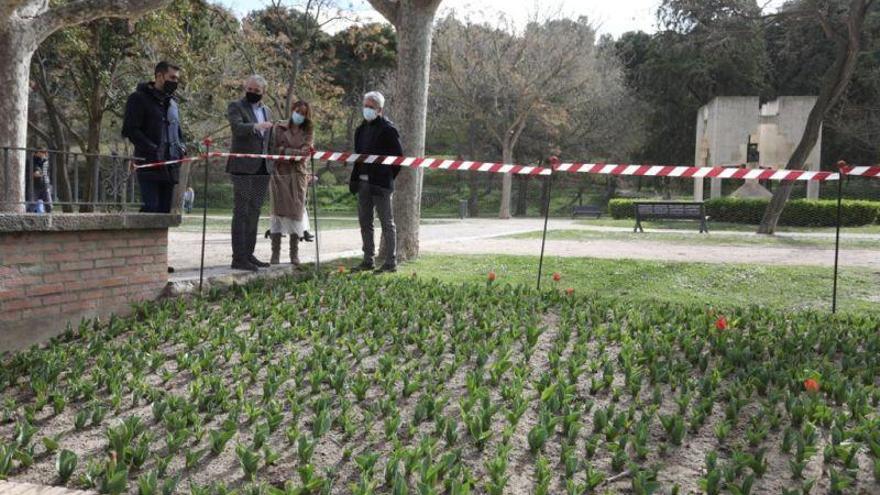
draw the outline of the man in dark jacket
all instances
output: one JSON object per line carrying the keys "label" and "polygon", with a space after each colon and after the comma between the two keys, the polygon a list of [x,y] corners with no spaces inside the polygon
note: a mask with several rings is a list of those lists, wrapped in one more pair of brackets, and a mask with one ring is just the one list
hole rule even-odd
{"label": "man in dark jacket", "polygon": [[[232,223],[232,269],[254,271],[271,265],[258,260],[254,255],[261,208],[267,193],[269,181],[269,174],[266,158],[239,158],[228,159],[226,170],[232,181],[234,196],[234,205]],[[262,76],[252,75],[245,80],[243,87],[245,93],[243,98],[229,103],[227,110],[227,116],[232,134],[231,153],[252,154],[267,154],[270,146],[273,125],[268,108],[261,101],[268,83]]]}
{"label": "man in dark jacket", "polygon": [[[131,141],[135,149],[135,155],[145,163],[174,160],[184,157],[186,152],[177,101],[173,96],[178,86],[180,75],[180,68],[163,60],[155,66],[154,81],[139,84],[135,92],[129,96],[126,104],[122,134]],[[143,204],[141,212],[170,213],[174,186],[179,180],[179,164],[164,166],[138,169],[137,174]]]}
{"label": "man in dark jacket", "polygon": [[[364,258],[358,270],[372,270],[374,266],[375,247],[373,221],[374,209],[378,214],[382,230],[382,242],[386,255],[383,266],[376,273],[396,271],[396,228],[393,217],[392,200],[395,179],[400,171],[400,166],[359,163],[354,166],[350,181],[350,191],[358,196],[358,215],[363,244]],[[355,152],[359,154],[389,156],[402,156],[403,152],[398,131],[392,122],[384,117],[383,110],[385,101],[383,94],[371,91],[364,96],[364,120],[355,132]]]}

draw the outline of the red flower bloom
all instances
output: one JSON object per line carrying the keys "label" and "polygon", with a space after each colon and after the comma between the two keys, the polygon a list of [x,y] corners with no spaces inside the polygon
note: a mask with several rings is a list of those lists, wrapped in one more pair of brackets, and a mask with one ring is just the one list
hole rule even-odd
{"label": "red flower bloom", "polygon": [[818,381],[812,378],[804,380],[804,387],[807,391],[811,393],[817,393],[820,389],[820,385]]}
{"label": "red flower bloom", "polygon": [[574,288],[568,288],[565,290],[566,294],[570,296],[574,294]]}
{"label": "red flower bloom", "polygon": [[494,271],[490,271],[488,274],[487,278],[489,282],[494,282],[496,279],[496,275]]}
{"label": "red flower bloom", "polygon": [[728,328],[728,324],[727,320],[723,315],[716,320],[715,324],[715,328],[720,331],[724,331]]}
{"label": "red flower bloom", "polygon": [[557,271],[556,273],[553,273],[552,278],[555,282],[559,282],[561,279],[561,273],[560,275]]}

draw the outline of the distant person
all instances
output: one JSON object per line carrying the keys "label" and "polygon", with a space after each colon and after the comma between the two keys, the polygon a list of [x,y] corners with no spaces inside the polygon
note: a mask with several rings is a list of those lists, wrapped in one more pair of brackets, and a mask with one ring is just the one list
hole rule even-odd
{"label": "distant person", "polygon": [[[126,103],[122,135],[130,140],[134,146],[135,156],[142,159],[141,163],[147,163],[180,159],[184,157],[186,152],[180,118],[178,104],[174,96],[180,80],[180,67],[163,61],[157,64],[154,71],[154,80],[139,84],[135,92],[130,95]],[[170,213],[172,204],[174,186],[179,180],[179,164],[137,169],[137,177],[140,188],[143,205],[140,211],[152,213]]]}
{"label": "distant person", "polygon": [[[363,244],[364,260],[356,269],[362,271],[374,269],[375,248],[373,223],[374,209],[378,214],[382,230],[382,240],[386,257],[383,265],[376,273],[396,272],[396,228],[393,217],[392,200],[395,179],[400,172],[401,166],[359,163],[354,166],[350,181],[350,191],[358,196],[358,215]],[[360,154],[392,156],[402,156],[403,152],[398,132],[393,123],[383,116],[385,99],[381,93],[373,91],[366,94],[363,101],[363,113],[364,119],[355,132],[355,152]]]}
{"label": "distant person", "polygon": [[183,198],[183,208],[186,214],[191,213],[193,208],[195,195],[194,191],[192,187],[188,187],[184,193]]}
{"label": "distant person", "polygon": [[[299,266],[298,247],[300,241],[313,238],[309,232],[309,220],[307,212],[307,192],[311,177],[307,166],[308,160],[303,158],[275,161],[270,181],[272,203],[270,236],[272,245],[272,255],[270,263],[277,265],[280,261],[281,238],[284,234],[290,236],[289,251],[291,264],[295,267]],[[273,150],[274,154],[305,157],[313,152],[314,128],[309,104],[304,101],[299,101],[294,104],[290,120],[275,127]]]}
{"label": "distant person", "polygon": [[[256,271],[271,265],[257,259],[254,254],[261,208],[265,198],[269,182],[269,172],[265,158],[229,158],[226,171],[230,176],[233,185],[234,201],[232,224],[232,269]],[[272,124],[269,110],[261,101],[266,90],[267,82],[262,76],[252,75],[246,79],[243,86],[244,98],[228,103],[227,116],[232,133],[231,153],[258,154],[267,154],[271,142]]]}
{"label": "distant person", "polygon": [[51,185],[48,152],[44,150],[39,150],[34,153],[32,159],[32,165],[31,190],[33,195],[28,204],[27,211],[37,213],[51,213],[52,208]]}

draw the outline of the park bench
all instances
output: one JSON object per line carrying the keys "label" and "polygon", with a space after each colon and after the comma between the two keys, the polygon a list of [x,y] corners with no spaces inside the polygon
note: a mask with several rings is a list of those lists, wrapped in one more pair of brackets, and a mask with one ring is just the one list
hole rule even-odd
{"label": "park bench", "polygon": [[593,216],[597,218],[601,218],[602,212],[601,207],[590,205],[577,205],[572,207],[572,217],[574,218],[580,216]]}
{"label": "park bench", "polygon": [[634,228],[634,232],[644,232],[641,222],[644,220],[653,219],[694,220],[699,220],[700,233],[708,233],[708,217],[706,213],[704,202],[635,202],[635,210],[636,224]]}

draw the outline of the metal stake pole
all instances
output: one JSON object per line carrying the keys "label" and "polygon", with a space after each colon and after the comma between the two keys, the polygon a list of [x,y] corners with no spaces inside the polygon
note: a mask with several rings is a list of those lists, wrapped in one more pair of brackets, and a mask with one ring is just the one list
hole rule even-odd
{"label": "metal stake pole", "polygon": [[845,172],[844,168],[840,168],[838,174],[839,178],[838,182],[837,199],[836,226],[835,251],[834,270],[833,290],[832,313],[835,314],[837,310],[838,277],[839,267],[840,236],[841,232],[842,204],[842,189]]}
{"label": "metal stake pole", "polygon": [[201,248],[201,256],[199,274],[199,294],[202,294],[204,271],[204,266],[206,242],[206,234],[207,212],[208,199],[207,195],[208,187],[208,171],[210,160],[210,141],[205,141],[205,153],[204,168],[205,166],[202,196],[203,196],[203,214]]}
{"label": "metal stake pole", "polygon": [[545,211],[543,231],[538,275],[537,284],[537,290],[540,292],[543,272],[543,266],[547,234],[550,210],[550,201],[552,194],[553,175],[552,174],[546,178],[549,181],[547,191],[547,196],[545,204]]}
{"label": "metal stake pole", "polygon": [[319,228],[318,209],[317,186],[313,153],[310,157],[311,174],[313,201],[313,212],[315,228],[315,252],[316,256],[315,261],[315,275],[317,279],[320,275],[320,265],[319,242]]}

